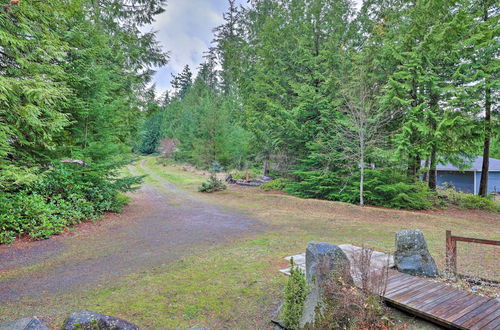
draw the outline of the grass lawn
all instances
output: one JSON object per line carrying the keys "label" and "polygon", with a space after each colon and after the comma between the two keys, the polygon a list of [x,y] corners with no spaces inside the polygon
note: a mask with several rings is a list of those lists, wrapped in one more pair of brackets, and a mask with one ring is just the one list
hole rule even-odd
{"label": "grass lawn", "polygon": [[[430,250],[442,269],[446,229],[452,230],[455,234],[483,238],[500,239],[500,215],[492,213],[475,211],[443,210],[427,212],[412,212],[370,207],[360,207],[343,203],[298,198],[279,193],[266,193],[257,188],[231,186],[227,191],[211,194],[197,193],[196,188],[205,178],[170,165],[157,165],[152,157],[144,161],[147,168],[164,179],[206,200],[225,208],[235,209],[263,222],[263,232],[238,240],[234,240],[186,258],[174,264],[127,276],[108,287],[100,287],[53,298],[44,306],[40,306],[40,315],[52,312],[55,305],[64,305],[66,310],[84,308],[122,317],[147,329],[170,329],[202,326],[214,329],[226,328],[237,329],[269,329],[269,319],[279,303],[283,286],[287,278],[277,271],[288,266],[283,257],[302,252],[310,240],[329,242],[335,244],[350,243],[365,246],[383,251],[391,251],[394,246],[394,233],[400,229],[417,228],[424,231]],[[0,313],[15,314],[15,305],[0,306]],[[64,315],[55,315],[54,325],[60,323]],[[150,178],[146,181],[152,185],[158,183]],[[145,173],[138,164],[135,171]]]}

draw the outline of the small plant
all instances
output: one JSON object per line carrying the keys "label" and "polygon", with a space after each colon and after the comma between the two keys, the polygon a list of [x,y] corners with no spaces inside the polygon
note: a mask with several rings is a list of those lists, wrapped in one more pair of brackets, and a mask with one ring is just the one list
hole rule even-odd
{"label": "small plant", "polygon": [[223,182],[223,181],[217,178],[217,173],[221,172],[223,171],[223,167],[217,162],[213,162],[211,167],[210,170],[210,176],[207,182],[202,183],[198,190],[200,192],[213,193],[211,192],[221,191],[227,189],[226,185]]}
{"label": "small plant", "polygon": [[278,178],[278,179],[273,180],[260,186],[261,189],[265,191],[281,191],[285,189],[286,184],[286,180],[282,178]]}
{"label": "small plant", "polygon": [[284,293],[284,303],[280,312],[280,318],[283,325],[288,329],[292,330],[299,329],[300,320],[302,316],[305,300],[308,292],[307,288],[307,284],[304,273],[299,267],[295,265],[292,257],[291,261],[290,276],[286,285]]}

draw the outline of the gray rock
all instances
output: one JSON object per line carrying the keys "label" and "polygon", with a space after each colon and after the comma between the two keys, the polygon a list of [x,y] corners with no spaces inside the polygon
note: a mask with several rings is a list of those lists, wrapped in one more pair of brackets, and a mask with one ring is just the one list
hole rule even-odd
{"label": "gray rock", "polygon": [[63,325],[62,330],[71,330],[75,329],[90,330],[95,330],[96,328],[100,330],[136,330],[139,328],[137,326],[121,319],[113,317],[90,311],[79,311],[72,313]]}
{"label": "gray rock", "polygon": [[426,242],[422,231],[418,230],[403,230],[397,233],[396,234],[396,240],[395,263],[396,267],[400,272],[415,275],[431,277],[437,276],[438,270],[435,262],[428,250]]}
{"label": "gray rock", "polygon": [[306,277],[309,291],[305,302],[303,314],[299,325],[303,327],[308,323],[314,323],[316,310],[317,306],[322,304],[322,282],[336,276],[343,276],[345,281],[353,283],[352,278],[349,271],[350,267],[349,261],[346,255],[338,246],[327,243],[310,242],[307,246],[306,253]]}
{"label": "gray rock", "polygon": [[0,323],[0,330],[48,330],[48,328],[43,325],[37,318],[25,318],[17,320],[3,323]]}

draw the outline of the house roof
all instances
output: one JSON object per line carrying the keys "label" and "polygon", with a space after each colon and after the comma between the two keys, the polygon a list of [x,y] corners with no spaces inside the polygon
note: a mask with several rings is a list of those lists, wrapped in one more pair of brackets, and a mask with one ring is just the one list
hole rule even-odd
{"label": "house roof", "polygon": [[[482,169],[483,158],[482,156],[478,156],[472,163],[470,166],[465,168],[466,169],[461,169],[456,166],[455,166],[450,163],[445,164],[441,164],[441,163],[437,165],[437,170],[440,171],[481,171]],[[500,159],[498,159],[490,158],[489,163],[489,171],[500,171]]]}

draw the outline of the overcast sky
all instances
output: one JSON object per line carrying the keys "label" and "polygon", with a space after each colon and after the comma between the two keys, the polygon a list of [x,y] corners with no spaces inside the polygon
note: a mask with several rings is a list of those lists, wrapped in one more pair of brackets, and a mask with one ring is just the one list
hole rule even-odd
{"label": "overcast sky", "polygon": [[[158,91],[162,92],[170,88],[171,74],[180,72],[187,63],[194,71],[203,60],[203,53],[208,49],[213,38],[212,30],[223,22],[222,14],[228,9],[227,0],[169,0],[166,11],[157,17],[157,18],[151,29],[158,31],[158,38],[165,50],[170,52],[170,60],[167,66],[158,69],[155,78]],[[236,0],[240,4],[244,4],[247,0]]]}

